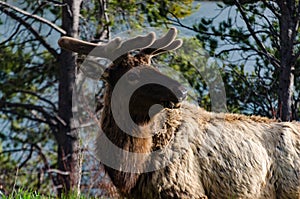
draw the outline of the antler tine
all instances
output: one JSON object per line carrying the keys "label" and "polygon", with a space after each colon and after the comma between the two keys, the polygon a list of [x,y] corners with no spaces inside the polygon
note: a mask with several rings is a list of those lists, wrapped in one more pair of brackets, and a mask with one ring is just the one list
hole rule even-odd
{"label": "antler tine", "polygon": [[87,42],[77,39],[71,37],[67,37],[65,36],[59,39],[58,43],[62,48],[75,52],[83,54],[88,55],[99,57],[107,58],[113,61],[120,56],[132,50],[137,49],[144,48],[152,44],[155,40],[155,34],[152,32],[144,36],[138,36],[134,38],[122,42],[120,38],[118,37],[111,41],[107,44],[103,45]]}
{"label": "antler tine", "polygon": [[181,47],[181,46],[183,43],[184,42],[180,39],[178,39],[174,41],[169,45],[163,48],[155,50],[155,51],[150,55],[155,56],[159,54],[164,53],[168,51],[175,50],[180,47]]}
{"label": "antler tine", "polygon": [[113,60],[114,60],[120,56],[132,50],[138,49],[145,48],[151,45],[152,45],[155,40],[155,33],[153,32],[151,32],[145,36],[138,36],[128,40],[124,41],[118,49],[114,49],[116,50],[114,52],[110,54],[110,59]]}
{"label": "antler tine", "polygon": [[162,48],[168,45],[173,41],[174,41],[175,38],[177,34],[177,30],[174,28],[170,28],[169,30],[164,36],[159,39],[158,39],[149,47],[147,48],[159,49],[157,48]]}
{"label": "antler tine", "polygon": [[121,46],[122,42],[121,38],[120,37],[116,37],[116,38],[112,40],[108,43],[104,45],[97,45],[89,54],[89,55],[97,57],[101,57],[106,58],[112,60],[110,57],[112,56],[110,55],[113,51]]}
{"label": "antler tine", "polygon": [[[175,28],[170,28],[168,32],[162,37],[161,38],[156,40],[152,45],[142,50],[141,53],[151,55],[156,55],[169,50],[173,50],[181,46],[182,42],[181,40],[175,40],[175,39],[177,35],[177,29]],[[158,52],[160,53],[157,53]]]}
{"label": "antler tine", "polygon": [[59,39],[58,43],[62,48],[75,52],[82,54],[87,55],[89,54],[93,56],[100,57],[108,58],[109,51],[113,49],[119,48],[121,43],[121,39],[118,37],[114,39],[107,44],[103,45],[87,42],[77,39],[70,37],[63,36],[63,37]]}
{"label": "antler tine", "polygon": [[97,44],[91,43],[76,39],[71,37],[64,36],[59,39],[58,43],[60,47],[65,49],[68,50],[79,53],[84,54],[89,54],[94,48],[98,46]]}

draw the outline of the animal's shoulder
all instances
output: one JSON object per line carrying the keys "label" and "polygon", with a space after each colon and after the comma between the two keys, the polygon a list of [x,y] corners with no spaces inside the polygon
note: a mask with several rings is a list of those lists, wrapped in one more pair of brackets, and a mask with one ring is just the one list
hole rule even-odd
{"label": "animal's shoulder", "polygon": [[182,107],[186,115],[193,115],[201,119],[205,121],[212,121],[221,120],[227,122],[240,122],[238,121],[244,122],[242,121],[248,122],[267,123],[271,123],[278,122],[278,121],[274,119],[270,119],[266,117],[259,116],[253,115],[247,115],[232,113],[221,113],[209,112],[201,108],[196,105],[188,103],[184,103]]}

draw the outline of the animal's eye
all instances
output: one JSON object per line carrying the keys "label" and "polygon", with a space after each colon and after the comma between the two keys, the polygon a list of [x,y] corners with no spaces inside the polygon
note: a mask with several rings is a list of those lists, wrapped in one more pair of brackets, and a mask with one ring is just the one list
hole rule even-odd
{"label": "animal's eye", "polygon": [[131,83],[137,83],[137,82],[139,79],[139,75],[136,73],[132,73],[134,72],[127,74],[127,80]]}

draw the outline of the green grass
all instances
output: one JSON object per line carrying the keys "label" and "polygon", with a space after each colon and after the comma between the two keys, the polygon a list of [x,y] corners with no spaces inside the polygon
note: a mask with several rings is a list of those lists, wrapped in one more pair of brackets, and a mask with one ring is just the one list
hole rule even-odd
{"label": "green grass", "polygon": [[49,199],[52,197],[47,197],[43,196],[36,192],[29,191],[23,190],[19,190],[14,192],[8,196],[2,196],[2,199],[33,199],[31,198],[38,199],[44,199],[49,198]]}
{"label": "green grass", "polygon": [[[14,192],[8,196],[1,196],[0,194],[0,199],[56,199],[57,197],[48,195],[50,196],[42,195],[40,194],[35,191],[25,190],[20,189],[20,190]],[[80,196],[79,198],[74,194],[73,196],[72,194],[68,196],[63,196],[59,198],[62,199],[92,199],[92,198],[85,196]]]}

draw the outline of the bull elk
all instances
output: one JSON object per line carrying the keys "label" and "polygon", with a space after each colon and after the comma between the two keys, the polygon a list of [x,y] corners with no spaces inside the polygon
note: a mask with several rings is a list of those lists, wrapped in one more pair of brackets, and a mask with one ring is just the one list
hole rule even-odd
{"label": "bull elk", "polygon": [[[120,169],[104,166],[107,172],[123,197],[131,198],[160,199],[173,198],[261,198],[300,198],[300,124],[296,122],[277,122],[263,117],[207,112],[201,108],[183,101],[187,95],[187,91],[182,85],[157,71],[151,64],[151,57],[178,48],[182,44],[182,40],[175,40],[177,29],[171,28],[167,34],[159,39],[155,39],[155,33],[150,33],[145,36],[140,36],[124,41],[117,38],[105,45],[90,43],[67,37],[63,37],[58,41],[61,47],[76,52],[109,59],[113,62],[103,73],[102,78],[106,83],[104,106],[100,123],[102,129],[96,141],[97,153],[101,159],[104,153],[123,165]],[[105,136],[115,146],[128,153],[113,153],[114,149],[111,145],[103,141]],[[164,158],[159,155],[151,156],[157,151],[171,158],[169,164],[162,164]],[[131,160],[128,152],[140,155],[138,159]],[[179,153],[173,154],[164,153],[166,148]],[[150,164],[157,169],[147,170]],[[156,104],[159,108],[149,112]],[[117,97],[113,96],[118,87]],[[120,127],[120,121],[125,127]],[[140,84],[146,80],[147,84]],[[129,99],[128,103],[123,102]]]}

